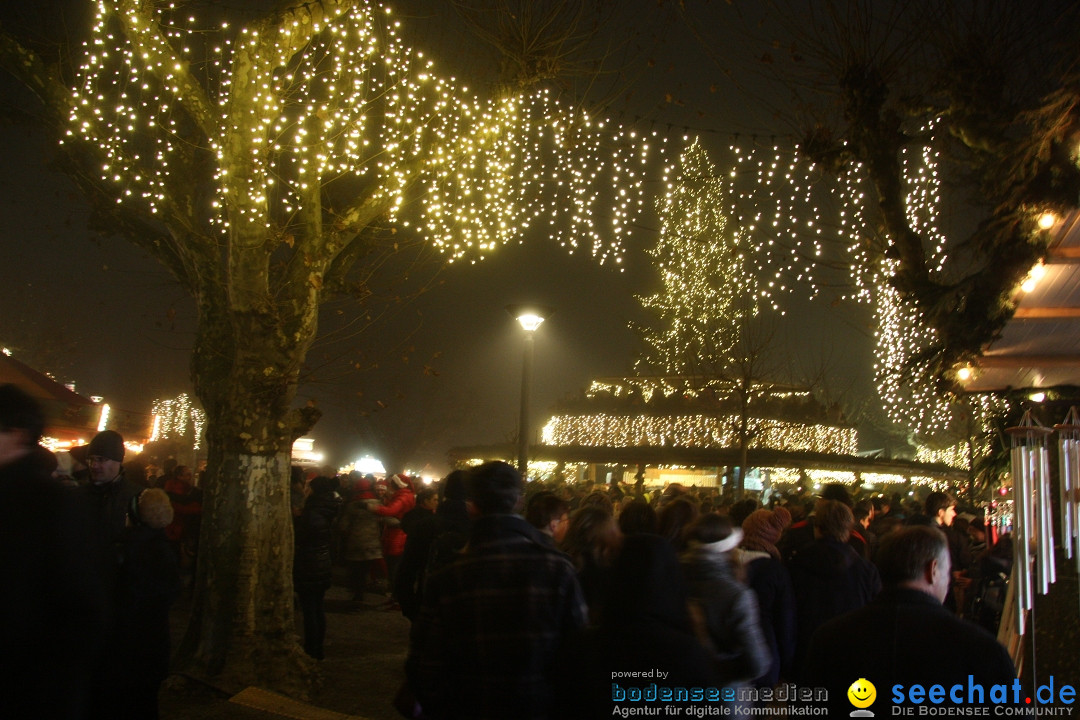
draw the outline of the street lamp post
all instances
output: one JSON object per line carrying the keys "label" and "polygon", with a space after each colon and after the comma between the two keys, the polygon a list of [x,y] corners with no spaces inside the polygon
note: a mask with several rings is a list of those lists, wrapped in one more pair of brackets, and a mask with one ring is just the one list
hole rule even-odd
{"label": "street lamp post", "polygon": [[552,312],[550,308],[525,305],[508,305],[507,310],[518,321],[525,332],[518,435],[518,468],[523,479],[527,478],[527,468],[530,430],[529,425],[529,402],[533,370],[534,338],[535,331]]}

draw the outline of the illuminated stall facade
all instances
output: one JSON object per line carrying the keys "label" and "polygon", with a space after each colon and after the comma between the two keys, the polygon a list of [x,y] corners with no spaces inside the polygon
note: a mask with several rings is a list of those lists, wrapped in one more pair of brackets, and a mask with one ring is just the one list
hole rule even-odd
{"label": "illuminated stall facade", "polygon": [[[966,478],[966,471],[943,464],[859,456],[857,430],[845,421],[838,409],[824,406],[806,390],[791,386],[757,384],[751,389],[752,400],[745,402],[721,382],[671,376],[597,379],[581,399],[563,402],[543,428],[540,443],[530,446],[530,477],[634,483],[640,480],[649,487],[673,482],[706,487],[726,486],[742,466],[747,468],[745,489],[758,491],[771,486],[792,490],[808,490],[827,481],[878,487],[914,484],[943,487]],[[450,452],[452,462],[465,465],[478,458],[513,457],[512,446],[458,447]]]}

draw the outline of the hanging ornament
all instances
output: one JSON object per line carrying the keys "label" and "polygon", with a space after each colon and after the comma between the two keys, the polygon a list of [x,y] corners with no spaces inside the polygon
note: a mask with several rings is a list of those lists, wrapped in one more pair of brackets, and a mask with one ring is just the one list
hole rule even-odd
{"label": "hanging ornament", "polygon": [[[1025,630],[1026,613],[1033,607],[1033,587],[1037,584],[1040,594],[1047,594],[1050,585],[1055,581],[1053,557],[1053,535],[1049,494],[1049,464],[1047,448],[1047,436],[1053,431],[1036,422],[1028,409],[1018,426],[1006,429],[1011,437],[1011,454],[1014,500],[1014,522],[1013,527],[1017,606],[1017,632],[1022,635]],[[1033,551],[1035,556],[1035,576],[1033,584],[1032,571],[1032,559]]]}
{"label": "hanging ornament", "polygon": [[1080,572],[1080,416],[1075,405],[1069,409],[1063,423],[1054,426],[1058,433],[1059,451],[1059,496],[1062,538],[1066,559],[1076,558],[1078,572]]}

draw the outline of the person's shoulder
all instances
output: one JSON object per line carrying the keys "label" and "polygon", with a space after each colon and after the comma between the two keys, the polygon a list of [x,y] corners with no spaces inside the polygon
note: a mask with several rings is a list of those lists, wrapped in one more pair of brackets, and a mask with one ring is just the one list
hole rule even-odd
{"label": "person's shoulder", "polygon": [[836,642],[842,645],[849,644],[856,646],[862,642],[863,629],[878,624],[889,610],[876,603],[872,602],[861,607],[832,618],[820,625],[813,635],[814,642]]}
{"label": "person's shoulder", "polygon": [[146,488],[129,478],[125,475],[121,475],[117,487],[118,494],[129,499],[139,495]]}

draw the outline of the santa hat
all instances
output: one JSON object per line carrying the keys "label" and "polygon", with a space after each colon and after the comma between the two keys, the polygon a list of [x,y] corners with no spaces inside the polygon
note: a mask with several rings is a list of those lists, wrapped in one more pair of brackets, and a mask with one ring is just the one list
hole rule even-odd
{"label": "santa hat", "polygon": [[408,477],[402,474],[394,474],[391,478],[392,486],[396,489],[402,489],[410,486]]}

